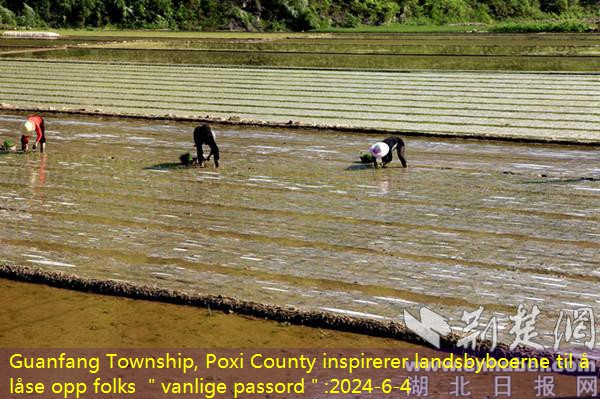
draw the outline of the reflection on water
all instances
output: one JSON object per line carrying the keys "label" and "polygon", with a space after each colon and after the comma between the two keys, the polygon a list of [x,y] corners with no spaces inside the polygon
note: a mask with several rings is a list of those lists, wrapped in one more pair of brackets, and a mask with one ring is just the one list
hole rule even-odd
{"label": "reflection on water", "polygon": [[[573,309],[575,304],[596,306],[600,259],[599,162],[596,148],[490,143],[469,141],[407,138],[408,169],[400,168],[397,159],[387,168],[375,170],[358,162],[358,155],[381,137],[345,133],[216,127],[223,160],[221,169],[173,167],[181,153],[193,151],[191,136],[194,124],[84,118],[47,116],[49,152],[0,156],[0,257],[16,263],[64,269],[86,276],[133,281],[192,291],[229,295],[245,299],[378,317],[398,319],[405,308],[416,314],[422,303],[452,319],[452,325],[460,328],[462,311],[484,306],[482,323],[494,315],[503,329],[519,303],[538,304],[543,310],[537,327],[551,333],[559,309]],[[0,136],[16,130],[21,116],[4,115],[0,117]]]}
{"label": "reflection on water", "polygon": [[270,66],[281,67],[334,68],[373,69],[464,70],[529,71],[596,71],[600,69],[600,58],[599,54],[579,55],[511,55],[413,54],[349,54],[345,52],[339,53],[288,53],[250,52],[240,55],[239,51],[218,51],[172,50],[71,48],[42,52],[3,54],[2,58],[26,58],[94,61],[114,61],[118,62],[218,65]]}
{"label": "reflection on water", "polygon": [[[46,182],[46,166],[48,158],[48,153],[39,154],[31,151],[25,154],[19,152],[19,153],[10,154],[10,160],[17,160],[20,162],[20,166],[23,170],[19,172],[18,177],[14,176],[13,184],[22,186],[24,188],[28,188],[27,192],[33,195],[31,197],[36,199],[40,206],[44,206],[45,202],[46,192],[44,189]],[[14,132],[14,128],[6,131],[10,133]]]}
{"label": "reflection on water", "polygon": [[40,186],[44,186],[46,178],[46,167],[47,155],[46,153],[41,156],[39,171],[38,176],[39,174],[39,184]]}
{"label": "reflection on water", "polygon": [[[484,33],[372,34],[341,33],[329,34],[314,34],[250,34],[238,33],[229,36],[218,32],[215,36],[205,36],[171,38],[163,37],[85,37],[69,36],[54,40],[10,39],[0,38],[0,53],[6,57],[23,57],[154,63],[273,66],[325,68],[429,69],[514,70],[532,71],[543,70],[597,71],[600,66],[599,40],[597,35],[583,34],[488,34]],[[19,49],[31,49],[49,46],[70,48],[38,52],[10,52]]]}

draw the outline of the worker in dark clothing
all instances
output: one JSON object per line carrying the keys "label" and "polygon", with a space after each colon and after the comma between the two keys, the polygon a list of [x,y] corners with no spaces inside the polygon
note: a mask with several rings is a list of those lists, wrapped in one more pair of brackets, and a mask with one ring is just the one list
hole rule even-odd
{"label": "worker in dark clothing", "polygon": [[392,161],[392,155],[394,150],[396,150],[398,157],[401,162],[403,167],[407,167],[407,163],[405,157],[405,145],[402,139],[398,137],[389,137],[381,142],[376,143],[370,147],[369,151],[372,156],[373,162],[376,169],[379,165],[384,166]]}
{"label": "worker in dark clothing", "polygon": [[[201,165],[199,166],[204,166],[204,162],[210,160],[210,156],[214,156],[214,163],[216,168],[220,167],[219,166],[219,149],[216,143],[214,133],[208,124],[203,124],[203,125],[196,127],[193,134],[196,148],[197,152],[197,162]],[[210,149],[208,157],[204,159],[202,146],[205,144],[208,145]]]}

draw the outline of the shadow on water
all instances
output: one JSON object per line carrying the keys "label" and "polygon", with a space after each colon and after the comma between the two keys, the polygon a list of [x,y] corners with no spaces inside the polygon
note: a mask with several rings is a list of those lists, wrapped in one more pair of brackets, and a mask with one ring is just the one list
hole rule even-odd
{"label": "shadow on water", "polygon": [[166,170],[179,169],[186,169],[192,167],[181,164],[180,162],[166,162],[168,163],[163,163],[157,164],[150,166],[145,167],[144,170],[163,170],[168,169]]}
{"label": "shadow on water", "polygon": [[354,162],[353,165],[351,165],[345,168],[345,170],[352,171],[356,170],[373,169],[373,167],[371,163],[366,163],[358,161],[356,162]]}
{"label": "shadow on water", "polygon": [[11,155],[25,155],[29,153],[30,152],[24,152],[20,150],[16,151],[10,151],[0,150],[0,156]]}
{"label": "shadow on water", "polygon": [[[352,171],[370,169],[377,170],[373,167],[371,162],[367,163],[363,163],[363,162],[358,161],[353,163],[353,165],[351,165],[345,168],[345,170],[350,171]],[[405,169],[405,168],[399,165],[391,165],[387,165],[376,169]],[[449,169],[453,169],[451,168],[446,168]]]}

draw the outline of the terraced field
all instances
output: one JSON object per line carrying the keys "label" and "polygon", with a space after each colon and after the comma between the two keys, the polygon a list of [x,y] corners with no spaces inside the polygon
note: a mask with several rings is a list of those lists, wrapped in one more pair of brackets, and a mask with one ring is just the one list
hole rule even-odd
{"label": "terraced field", "polygon": [[[349,133],[261,128],[216,127],[222,154],[222,169],[178,168],[174,163],[182,152],[191,151],[192,123],[48,116],[48,154],[0,154],[0,259],[14,263],[69,271],[84,276],[132,281],[197,292],[229,295],[256,301],[372,317],[402,320],[402,311],[406,308],[415,314],[422,304],[452,319],[452,325],[460,329],[462,311],[484,306],[484,320],[497,315],[503,341],[507,341],[507,319],[521,303],[543,309],[536,326],[547,343],[560,310],[599,305],[600,189],[600,161],[596,148],[412,138],[407,139],[409,169],[399,168],[397,162],[386,169],[375,170],[353,161],[377,137]],[[22,115],[0,115],[0,139],[15,137]]]}
{"label": "terraced field", "polygon": [[324,127],[334,127],[469,137],[493,137],[588,143],[600,143],[600,74],[538,73],[506,73],[421,71],[406,72],[218,67],[71,62],[46,62],[26,60],[1,60],[0,65],[0,93],[5,107],[47,110],[75,110],[111,114],[174,117],[281,125],[287,124]]}
{"label": "terraced field", "polygon": [[[318,34],[290,35],[199,34],[186,38],[67,37],[54,41],[0,40],[0,141],[16,137],[24,113],[43,110],[48,122],[48,154],[0,154],[0,261],[71,271],[85,277],[108,278],[370,318],[401,320],[404,308],[416,313],[424,305],[451,319],[452,326],[460,332],[462,311],[484,306],[483,322],[497,316],[503,342],[508,340],[508,318],[521,303],[543,309],[537,324],[540,341],[550,345],[559,311],[599,305],[600,257],[600,157],[600,63],[598,35],[340,35]],[[174,163],[182,152],[193,151],[190,132],[198,120],[228,123],[216,128],[224,159],[222,169],[181,168]],[[393,167],[376,171],[355,162],[360,151],[390,132],[439,138],[407,137],[409,169]],[[588,144],[596,146],[570,146],[463,141],[452,136]],[[70,116],[49,111],[145,117],[145,120]],[[289,126],[334,128],[338,130],[280,129]]]}

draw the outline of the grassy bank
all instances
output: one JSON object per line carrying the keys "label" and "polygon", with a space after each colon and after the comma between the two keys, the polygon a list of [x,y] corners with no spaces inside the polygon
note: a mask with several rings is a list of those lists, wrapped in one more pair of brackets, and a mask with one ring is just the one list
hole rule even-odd
{"label": "grassy bank", "polygon": [[474,30],[483,31],[487,31],[487,25],[483,24],[476,24],[472,25],[468,24],[444,25],[426,24],[400,24],[396,23],[392,24],[375,26],[371,25],[360,25],[356,27],[342,27],[322,29],[316,31],[321,32],[352,33],[454,33],[468,32]]}
{"label": "grassy bank", "polygon": [[489,32],[502,33],[538,33],[542,32],[563,33],[577,33],[590,32],[598,29],[591,24],[578,20],[564,20],[562,21],[532,21],[510,22],[500,23],[489,28]]}
{"label": "grassy bank", "polygon": [[258,32],[218,30],[214,31],[193,31],[138,29],[102,29],[98,28],[78,29],[49,29],[62,35],[90,37],[123,37],[136,38],[141,37],[168,38],[220,38],[224,39],[249,38],[260,39],[271,38],[310,38],[317,34],[340,33],[372,33],[376,34],[391,33],[454,33],[477,32],[510,33],[581,33],[598,31],[598,25],[581,19],[568,19],[566,20],[531,20],[501,21],[489,23],[463,23],[439,25],[432,23],[421,24],[413,23],[395,23],[383,25],[370,25],[360,24],[354,27],[324,27],[305,32]]}
{"label": "grassy bank", "polygon": [[233,31],[178,31],[174,30],[122,29],[51,29],[51,31],[56,32],[64,36],[88,37],[121,38],[147,38],[149,37],[157,39],[169,38],[178,39],[273,39],[314,37],[315,33],[289,32],[255,32]]}

